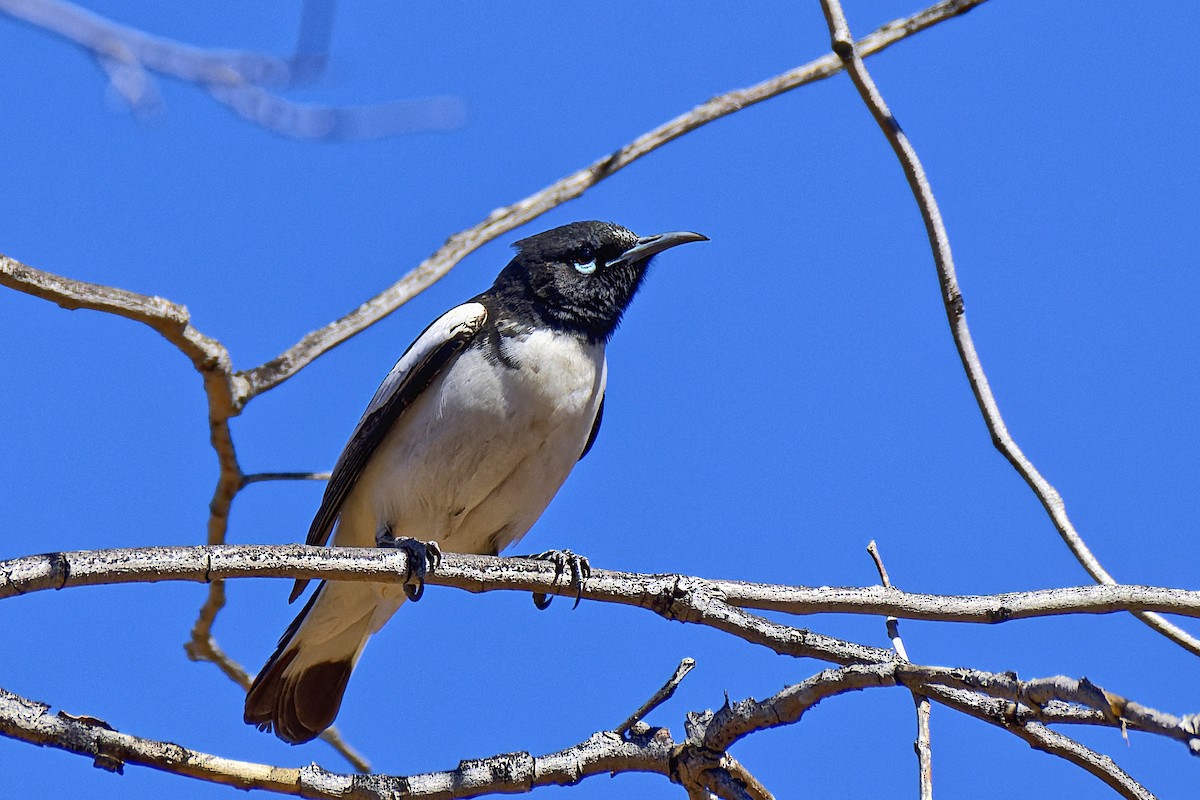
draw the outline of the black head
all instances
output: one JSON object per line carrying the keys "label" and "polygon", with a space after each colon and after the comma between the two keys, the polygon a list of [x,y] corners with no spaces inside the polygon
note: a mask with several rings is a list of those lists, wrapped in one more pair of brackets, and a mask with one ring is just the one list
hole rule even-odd
{"label": "black head", "polygon": [[534,323],[572,331],[597,341],[606,340],[611,336],[641,283],[652,258],[661,251],[683,243],[708,240],[703,235],[689,232],[672,232],[643,238],[616,224],[595,220],[568,224],[519,241],[515,245],[519,253],[500,274],[488,294],[500,302],[506,312]]}

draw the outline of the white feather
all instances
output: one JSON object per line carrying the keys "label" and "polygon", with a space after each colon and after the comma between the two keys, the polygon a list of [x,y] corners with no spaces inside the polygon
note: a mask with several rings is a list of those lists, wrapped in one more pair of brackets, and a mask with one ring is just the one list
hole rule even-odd
{"label": "white feather", "polygon": [[487,312],[482,303],[468,302],[452,308],[432,323],[410,346],[393,367],[380,385],[363,415],[364,418],[382,406],[393,393],[406,374],[415,366],[425,360],[434,349],[465,330],[476,329],[486,320]]}
{"label": "white feather", "polygon": [[[604,394],[606,379],[605,345],[588,343],[569,335],[540,330],[503,339],[503,359],[489,358],[486,347],[470,347],[453,360],[388,432],[343,503],[332,543],[339,546],[374,546],[379,529],[389,527],[394,536],[437,541],[446,552],[495,553],[518,541],[542,514],[582,454]],[[303,644],[295,669],[361,652],[366,636],[378,630],[402,604],[405,596],[398,585],[353,583],[328,585],[297,634],[295,645]],[[366,412],[379,407],[411,367],[463,325],[479,325],[486,311],[475,302],[452,309],[423,334],[391,371]]]}

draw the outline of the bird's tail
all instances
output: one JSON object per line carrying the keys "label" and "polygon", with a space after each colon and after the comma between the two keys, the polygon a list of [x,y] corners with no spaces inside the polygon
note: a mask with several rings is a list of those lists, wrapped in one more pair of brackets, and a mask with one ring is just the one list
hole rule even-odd
{"label": "bird's tail", "polygon": [[321,584],[282,636],[276,649],[253,682],[246,696],[244,720],[293,744],[310,741],[332,724],[339,710],[348,680],[368,638],[392,615],[402,602],[403,595],[394,596],[389,592],[381,599],[380,585],[352,582],[326,582]]}

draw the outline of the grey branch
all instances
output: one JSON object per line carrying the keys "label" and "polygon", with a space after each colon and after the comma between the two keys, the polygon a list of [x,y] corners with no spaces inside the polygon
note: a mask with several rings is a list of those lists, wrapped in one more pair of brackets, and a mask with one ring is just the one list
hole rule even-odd
{"label": "grey branch", "polygon": [[669,774],[672,742],[656,736],[629,742],[611,732],[601,732],[568,749],[538,757],[525,753],[511,753],[473,761],[462,761],[456,770],[408,776],[347,775],[328,772],[315,765],[298,769],[227,759],[192,750],[172,743],[150,740],[118,732],[102,720],[50,712],[49,707],[0,689],[0,733],[41,746],[55,747],[92,758],[98,766],[121,773],[125,763],[146,766],[184,776],[244,789],[254,788],[311,798],[391,800],[399,796],[410,798],[457,798],[489,793],[525,792],[538,785],[571,785],[588,776],[623,771],[637,771]]}
{"label": "grey branch", "polygon": [[[798,87],[830,77],[842,69],[842,63],[830,54],[750,87],[722,94],[638,137],[633,142],[514,204],[496,209],[477,225],[450,236],[442,247],[390,287],[345,316],[304,336],[300,341],[275,358],[255,368],[240,373],[249,383],[249,397],[282,383],[319,356],[387,316],[447,274],[465,256],[494,239],[583,194],[588,189],[651,152],[697,128]],[[887,23],[859,42],[860,52],[867,56],[879,52],[895,43],[981,4],[985,0],[945,0],[909,17]]]}
{"label": "grey branch", "polygon": [[[323,796],[329,786],[371,794],[377,786],[393,792],[402,786],[417,796],[458,797],[457,786],[473,785],[472,793],[521,790],[545,783],[573,783],[585,775],[628,768],[666,773],[698,796],[701,789],[721,797],[771,797],[725,750],[752,732],[797,722],[805,711],[829,696],[872,687],[901,686],[1013,732],[1139,796],[1132,781],[1108,759],[1061,735],[1045,730],[1046,724],[1084,724],[1143,731],[1183,742],[1193,754],[1200,753],[1200,715],[1178,717],[1142,706],[1081,679],[1054,677],[1020,681],[1013,675],[905,663],[886,651],[782,625],[733,607],[704,580],[679,576],[644,576],[595,570],[583,591],[588,598],[644,607],[667,618],[713,627],[789,655],[814,657],[845,665],[790,687],[765,701],[743,700],[713,712],[689,715],[687,744],[676,748],[662,729],[634,731],[627,740],[613,732],[600,732],[575,748],[538,759],[523,753],[464,763],[456,771],[404,778],[334,776],[320,771],[286,771],[198,754],[116,733],[103,724],[50,716],[19,697],[15,712],[0,703],[0,724],[7,735],[83,752],[107,764],[139,763],[175,769],[185,774],[240,786],[252,774],[260,787]],[[399,550],[273,546],[141,548],[32,556],[0,563],[0,597],[73,586],[170,580],[206,581],[255,575],[401,582],[407,577],[406,553]],[[427,581],[477,592],[499,589],[554,591],[556,580],[553,565],[527,559],[445,554],[441,566]]]}
{"label": "grey branch", "polygon": [[[842,640],[761,618],[739,609],[702,579],[677,575],[643,575],[594,569],[582,592],[585,598],[644,608],[668,619],[712,627],[787,655],[814,658],[842,665],[890,665],[889,681],[922,690],[939,686],[982,694],[1033,708],[1039,721],[1110,725],[1123,724],[1180,741],[1200,755],[1200,716],[1175,717],[1141,706],[1083,680],[1058,677],[1021,682],[1011,674],[922,666],[899,661],[890,651]],[[243,577],[313,578],[402,583],[408,575],[407,554],[401,550],[370,548],[321,548],[298,545],[132,548],[45,554],[0,562],[0,599],[42,590],[84,586],[176,580],[200,582]],[[560,585],[552,564],[530,559],[446,553],[438,570],[427,575],[427,583],[476,592],[502,590],[560,592],[576,591]],[[1055,706],[1055,702],[1085,708],[1087,714]],[[1186,613],[1200,616],[1200,596]],[[1097,591],[1119,587],[1086,587]]]}
{"label": "grey branch", "polygon": [[332,16],[331,0],[310,0],[305,4],[296,55],[290,60],[242,51],[202,49],[122,25],[63,0],[0,0],[0,10],[30,25],[65,38],[92,54],[109,77],[111,86],[137,114],[156,109],[160,98],[148,71],[196,84],[207,90],[212,97],[252,123],[285,136],[301,139],[347,140],[380,138],[423,131],[449,130],[460,127],[466,117],[462,101],[455,97],[430,97],[359,106],[331,106],[294,103],[266,87],[285,87],[314,79],[324,68]]}
{"label": "grey branch", "polygon": [[[918,594],[880,587],[801,587],[696,578],[670,574],[641,574],[595,569],[583,589],[583,597],[655,609],[669,604],[658,597],[700,592],[734,606],[795,614],[844,613],[925,620],[992,624],[1032,618],[1071,614],[1104,614],[1151,609],[1200,619],[1200,591],[1131,585],[1087,586],[978,596]],[[79,551],[20,557],[0,562],[0,599],[36,591],[77,586],[168,580],[205,582],[244,577],[263,577],[402,582],[406,567],[404,551],[373,548],[325,548],[290,545],[255,545],[175,546]],[[472,591],[519,590],[573,596],[576,588],[555,584],[553,565],[530,559],[446,553],[442,568],[427,576],[427,583]]]}
{"label": "grey branch", "polygon": [[671,698],[681,682],[695,666],[696,662],[690,658],[683,658],[670,679],[661,687],[640,707],[613,731],[619,735],[623,735],[644,718],[650,712]]}
{"label": "grey branch", "polygon": [[1155,800],[1155,795],[1131,777],[1108,756],[1094,751],[1075,740],[1036,722],[1029,722],[1014,732],[1029,743],[1034,748],[1058,756],[1084,769],[1104,782],[1128,800]]}
{"label": "grey branch", "polygon": [[[963,691],[937,688],[929,694],[943,704],[1001,728],[1026,741],[1034,748],[1060,757],[1094,775],[1130,800],[1154,800],[1155,796],[1126,773],[1107,756],[1097,753],[1078,742],[1046,727],[1044,723],[1032,718],[1030,708],[1001,701],[982,698]],[[1059,722],[1074,722],[1059,715]]]}
{"label": "grey branch", "polygon": [[227,417],[240,412],[246,389],[245,380],[233,375],[229,353],[220,342],[204,335],[192,326],[187,308],[160,297],[144,295],[118,288],[76,280],[36,269],[0,254],[0,285],[53,302],[67,310],[86,309],[109,313],[145,324],[155,330],[183,353],[203,376],[211,413]]}
{"label": "grey branch", "polygon": [[[1045,508],[1058,532],[1078,561],[1097,583],[1112,585],[1118,583],[1103,567],[1070,521],[1061,495],[1040,473],[1018,446],[1006,427],[996,400],[992,392],[967,324],[964,299],[958,283],[948,235],[927,176],[914,148],[890,110],[866,68],[862,57],[866,54],[852,36],[839,0],[820,0],[830,30],[832,50],[840,57],[861,97],[897,156],[922,215],[932,250],[947,316],[954,341],[973,393],[995,446],[1025,480]],[[1152,628],[1195,654],[1200,656],[1200,640],[1157,614],[1139,611],[1136,616]]]}
{"label": "grey branch", "polygon": [[[931,704],[929,697],[914,690],[912,694],[916,710],[918,733],[913,747],[918,760],[919,796],[920,800],[932,800],[933,795],[932,784]],[[904,661],[911,661],[899,632],[899,620],[893,615],[887,615],[885,622],[887,633],[897,655]],[[870,540],[867,549],[877,569],[883,588],[888,591],[894,588],[875,540]]]}

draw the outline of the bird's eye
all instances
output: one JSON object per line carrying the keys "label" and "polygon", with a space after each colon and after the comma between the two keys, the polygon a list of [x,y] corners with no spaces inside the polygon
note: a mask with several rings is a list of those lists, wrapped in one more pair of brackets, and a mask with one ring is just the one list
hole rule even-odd
{"label": "bird's eye", "polygon": [[594,273],[597,267],[597,260],[594,252],[590,247],[584,246],[578,250],[573,259],[574,266],[577,271],[582,274],[587,275]]}

